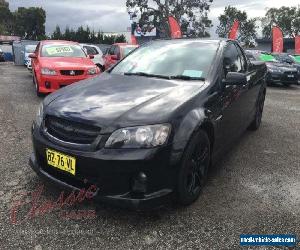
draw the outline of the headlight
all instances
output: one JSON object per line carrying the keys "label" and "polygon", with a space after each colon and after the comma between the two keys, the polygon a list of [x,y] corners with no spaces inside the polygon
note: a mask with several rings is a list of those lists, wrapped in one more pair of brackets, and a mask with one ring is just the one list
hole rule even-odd
{"label": "headlight", "polygon": [[43,104],[42,102],[39,106],[38,111],[36,116],[36,120],[35,121],[37,126],[40,127],[42,123],[43,119],[43,114],[44,112],[43,108]]}
{"label": "headlight", "polygon": [[166,143],[171,131],[171,126],[168,124],[163,124],[161,125],[155,125],[143,126],[127,128],[120,129],[115,131],[109,138],[105,145],[106,148],[148,148],[165,145]]}
{"label": "headlight", "polygon": [[41,74],[44,75],[57,75],[56,71],[48,68],[42,68],[41,70]]}
{"label": "headlight", "polygon": [[88,69],[88,70],[87,74],[90,75],[98,74],[97,73],[97,67],[93,67],[95,68]]}

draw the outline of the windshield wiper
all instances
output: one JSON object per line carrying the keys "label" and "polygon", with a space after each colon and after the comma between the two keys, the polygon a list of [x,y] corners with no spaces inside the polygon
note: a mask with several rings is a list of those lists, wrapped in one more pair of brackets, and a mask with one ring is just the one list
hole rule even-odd
{"label": "windshield wiper", "polygon": [[195,77],[184,75],[177,75],[175,76],[170,76],[170,79],[174,79],[187,80],[196,80],[205,81],[205,78],[203,77]]}
{"label": "windshield wiper", "polygon": [[130,75],[139,76],[150,77],[154,77],[166,79],[170,79],[170,77],[168,76],[155,74],[151,74],[143,72],[125,72],[124,75],[132,76]]}

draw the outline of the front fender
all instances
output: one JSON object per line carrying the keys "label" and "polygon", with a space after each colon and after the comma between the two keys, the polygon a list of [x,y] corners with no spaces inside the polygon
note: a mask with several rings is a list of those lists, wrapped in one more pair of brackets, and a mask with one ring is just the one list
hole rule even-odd
{"label": "front fender", "polygon": [[172,160],[174,164],[180,160],[183,153],[192,135],[205,123],[210,121],[206,111],[204,109],[200,108],[198,109],[194,109],[189,112],[181,121],[178,125],[173,138],[173,145],[172,149],[173,154],[172,156]]}

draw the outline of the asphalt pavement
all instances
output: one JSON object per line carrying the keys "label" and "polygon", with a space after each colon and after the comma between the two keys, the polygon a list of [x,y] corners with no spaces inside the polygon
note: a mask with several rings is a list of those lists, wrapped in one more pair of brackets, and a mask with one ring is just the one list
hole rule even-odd
{"label": "asphalt pavement", "polygon": [[[42,201],[56,201],[62,192],[59,188],[44,184],[29,167],[28,160],[32,149],[30,128],[39,104],[42,100],[35,95],[32,79],[26,68],[7,63],[0,63],[0,70],[0,224],[0,249],[248,249],[239,246],[239,234],[296,234],[300,239],[300,86],[283,87],[279,86],[268,88],[262,126],[257,132],[246,132],[214,169],[210,171],[208,183],[199,200],[189,207],[180,207],[172,204],[159,210],[146,212],[137,212],[120,209],[88,201],[72,206],[65,206],[60,209],[45,209],[43,213],[33,213],[34,204],[46,204]],[[35,197],[36,203],[30,203]],[[254,249],[268,249],[262,247]]]}

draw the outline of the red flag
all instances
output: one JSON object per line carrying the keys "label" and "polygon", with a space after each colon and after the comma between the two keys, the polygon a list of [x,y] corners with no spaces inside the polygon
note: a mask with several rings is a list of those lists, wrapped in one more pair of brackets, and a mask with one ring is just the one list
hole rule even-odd
{"label": "red flag", "polygon": [[131,44],[136,45],[138,45],[136,37],[133,35],[131,35]]}
{"label": "red flag", "polygon": [[228,39],[236,40],[237,38],[238,31],[239,27],[239,21],[237,20],[235,20],[233,25],[231,29],[228,37],[230,38]]}
{"label": "red flag", "polygon": [[274,26],[272,30],[273,44],[273,52],[280,53],[284,52],[283,51],[283,34],[280,28],[276,26],[275,27]]}
{"label": "red flag", "polygon": [[171,35],[171,38],[181,38],[182,36],[181,28],[180,27],[177,21],[174,17],[171,16],[167,19],[169,19],[169,23]]}
{"label": "red flag", "polygon": [[295,37],[295,54],[300,55],[300,35],[299,35]]}

